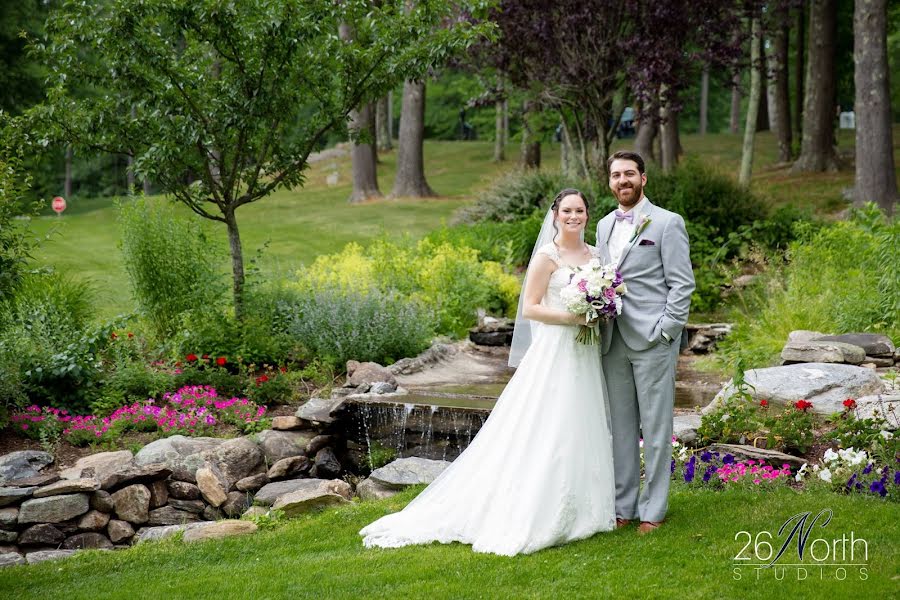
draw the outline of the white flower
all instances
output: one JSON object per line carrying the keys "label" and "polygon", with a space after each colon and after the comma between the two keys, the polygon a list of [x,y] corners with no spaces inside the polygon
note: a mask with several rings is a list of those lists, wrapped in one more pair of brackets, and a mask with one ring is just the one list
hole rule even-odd
{"label": "white flower", "polygon": [[808,465],[808,463],[804,463],[798,471],[795,476],[795,481],[800,482],[805,478]]}
{"label": "white flower", "polygon": [[827,468],[825,468],[818,473],[819,478],[825,481],[830,483],[832,478],[832,474],[830,470]]}
{"label": "white flower", "polygon": [[823,459],[827,464],[839,459],[840,455],[830,448],[824,453]]}
{"label": "white flower", "polygon": [[894,437],[892,432],[886,430],[882,430],[878,433],[887,441],[890,440]]}
{"label": "white flower", "polygon": [[813,465],[812,469],[814,473],[815,472],[818,472],[820,469],[819,465]]}

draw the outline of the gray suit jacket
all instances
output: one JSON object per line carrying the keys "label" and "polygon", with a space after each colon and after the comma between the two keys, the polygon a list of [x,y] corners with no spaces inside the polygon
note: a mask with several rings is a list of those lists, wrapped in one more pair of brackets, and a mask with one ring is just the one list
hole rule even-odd
{"label": "gray suit jacket", "polygon": [[[688,320],[691,295],[696,287],[690,260],[688,238],[683,218],[677,214],[654,205],[647,199],[643,215],[651,220],[635,239],[624,249],[618,265],[627,287],[627,292],[623,297],[622,315],[602,327],[602,353],[607,354],[612,339],[613,327],[617,327],[625,343],[633,350],[645,350],[661,342],[666,343],[660,334],[663,330],[675,341]],[[614,210],[599,221],[597,228],[597,246],[604,262],[611,262],[608,242],[615,220]]]}

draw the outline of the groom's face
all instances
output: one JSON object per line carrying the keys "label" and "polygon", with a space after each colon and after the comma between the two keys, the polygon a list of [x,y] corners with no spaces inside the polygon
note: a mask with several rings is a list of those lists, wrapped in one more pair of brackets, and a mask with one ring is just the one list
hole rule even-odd
{"label": "groom's face", "polygon": [[646,183],[646,174],[640,173],[636,162],[628,159],[615,159],[610,166],[609,185],[611,190],[621,206],[626,209],[630,209],[639,202],[643,194],[643,188]]}

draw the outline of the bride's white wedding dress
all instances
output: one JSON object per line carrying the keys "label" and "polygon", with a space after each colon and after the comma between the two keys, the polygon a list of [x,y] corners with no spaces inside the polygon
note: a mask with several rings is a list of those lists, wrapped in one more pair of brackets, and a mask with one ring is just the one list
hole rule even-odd
{"label": "bride's white wedding dress", "polygon": [[[365,546],[396,547],[433,542],[460,542],[472,545],[474,551],[508,555],[531,552],[615,529],[614,484],[611,438],[608,428],[606,394],[598,347],[576,343],[577,326],[532,323],[532,343],[485,424],[466,450],[432,483],[403,510],[380,519],[360,530]],[[561,261],[553,244],[541,247],[538,252],[550,256],[559,267],[552,275],[542,304],[565,311],[559,292],[570,281],[572,270]]]}

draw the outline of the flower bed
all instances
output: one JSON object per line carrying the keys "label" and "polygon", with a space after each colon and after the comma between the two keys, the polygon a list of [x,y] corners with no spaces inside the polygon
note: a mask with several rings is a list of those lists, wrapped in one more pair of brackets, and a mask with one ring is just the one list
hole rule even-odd
{"label": "flower bed", "polygon": [[111,441],[127,430],[136,430],[157,432],[165,436],[177,434],[194,435],[210,435],[217,425],[225,424],[232,425],[245,432],[258,428],[266,413],[266,408],[242,397],[220,397],[213,386],[185,386],[172,393],[164,394],[162,403],[158,404],[152,399],[119,407],[107,417],[99,417],[95,415],[70,415],[67,410],[33,405],[11,417],[12,424],[33,439],[60,437],[74,445]]}

